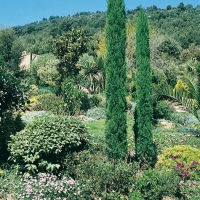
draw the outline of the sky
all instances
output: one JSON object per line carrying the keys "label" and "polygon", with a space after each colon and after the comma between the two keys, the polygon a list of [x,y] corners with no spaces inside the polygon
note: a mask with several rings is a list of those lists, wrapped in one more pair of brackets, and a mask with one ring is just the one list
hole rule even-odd
{"label": "sky", "polygon": [[[107,0],[0,0],[0,27],[5,27],[3,28],[9,27],[28,24],[33,22],[40,21],[44,18],[48,18],[51,16],[64,16],[73,15],[79,12],[87,12],[106,11],[107,5]],[[166,8],[167,5],[171,5],[173,7],[177,7],[182,1],[186,5],[191,4],[195,7],[200,4],[200,0],[124,0],[126,8],[126,10],[134,9],[138,6],[142,6],[144,8],[155,5],[159,8]]]}

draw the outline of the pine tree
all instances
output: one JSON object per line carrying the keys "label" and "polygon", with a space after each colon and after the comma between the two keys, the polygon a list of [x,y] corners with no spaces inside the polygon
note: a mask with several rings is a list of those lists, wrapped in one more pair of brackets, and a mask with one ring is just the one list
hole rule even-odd
{"label": "pine tree", "polygon": [[135,135],[136,153],[137,158],[140,163],[141,167],[147,167],[153,164],[156,159],[156,151],[153,143],[152,132],[152,124],[153,112],[151,96],[151,89],[152,91],[151,85],[150,58],[149,35],[149,31],[147,18],[144,9],[140,8],[138,16],[136,32],[136,91],[137,101],[135,113],[135,118],[134,131]]}
{"label": "pine tree", "polygon": [[125,48],[126,42],[126,28],[125,24],[126,20],[125,7],[123,0],[108,0],[107,14],[106,23],[106,59],[105,63],[106,71],[106,128],[105,132],[106,138],[106,151],[109,158],[118,159],[122,159],[125,157],[127,150],[127,134],[126,111],[127,106],[126,101],[126,92],[125,88],[126,78]]}

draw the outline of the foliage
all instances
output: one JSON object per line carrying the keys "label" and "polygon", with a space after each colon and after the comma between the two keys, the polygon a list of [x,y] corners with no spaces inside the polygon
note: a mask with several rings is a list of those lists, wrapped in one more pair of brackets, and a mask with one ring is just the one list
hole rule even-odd
{"label": "foliage", "polygon": [[77,151],[81,149],[88,143],[89,135],[87,132],[86,127],[79,121],[75,119],[62,116],[45,116],[37,119],[31,123],[27,125],[25,129],[19,132],[15,135],[11,135],[11,140],[9,144],[10,155],[9,160],[13,161],[17,165],[19,170],[26,171],[30,173],[41,172],[53,172],[58,171],[62,169],[62,158],[70,151]]}
{"label": "foliage", "polygon": [[151,82],[152,82],[150,74],[150,59],[149,36],[149,31],[147,18],[144,10],[140,8],[138,17],[136,33],[136,95],[137,99],[136,103],[135,118],[134,130],[135,138],[136,152],[136,156],[140,164],[140,166],[145,168],[154,165],[156,158],[156,151],[155,147],[153,143],[152,132],[152,120],[153,112],[151,96]]}
{"label": "foliage", "polygon": [[104,119],[105,117],[105,108],[99,107],[94,107],[96,108],[92,108],[88,110],[87,111],[86,116],[95,120]]}
{"label": "foliage", "polygon": [[185,196],[185,199],[194,199],[194,200],[199,198],[200,194],[199,186],[200,187],[199,181],[190,181],[190,180],[186,182],[184,183],[185,182],[181,182],[181,186],[180,189],[181,193]]}
{"label": "foliage", "polygon": [[175,87],[176,88],[173,88],[169,85],[167,84],[163,85],[155,90],[156,98],[159,99],[161,98],[170,99],[178,102],[187,108],[189,111],[190,112],[198,118],[197,112],[198,104],[197,93],[194,87],[194,86],[190,80],[186,78],[184,78],[184,85],[182,81],[178,81],[178,82]]}
{"label": "foliage", "polygon": [[136,178],[134,191],[138,191],[142,197],[141,199],[153,200],[157,199],[161,200],[164,196],[168,196],[173,197],[179,194],[179,178],[176,173],[172,171],[160,170],[148,170],[140,173],[142,174],[137,178]]}
{"label": "foliage", "polygon": [[38,96],[38,101],[35,106],[35,110],[42,110],[51,112],[52,114],[59,115],[66,115],[68,112],[67,107],[62,97],[57,96],[54,94],[43,94]]}
{"label": "foliage", "polygon": [[99,96],[97,95],[93,95],[89,96],[88,94],[89,103],[91,108],[96,107],[98,107],[100,104],[102,100],[103,99]]}
{"label": "foliage", "polygon": [[21,43],[18,42],[17,38],[13,29],[12,28],[8,28],[0,31],[0,56],[2,59],[2,61],[0,61],[0,66],[2,66],[6,67],[15,72],[19,72],[19,68],[18,67],[20,59],[21,53],[23,51],[23,47]]}
{"label": "foliage", "polygon": [[189,113],[172,113],[170,116],[171,120],[178,124],[182,125],[186,125],[187,127],[187,125],[198,124],[199,122],[199,120],[193,115]]}
{"label": "foliage", "polygon": [[82,74],[83,75],[85,80],[87,83],[87,85],[86,86],[91,93],[99,93],[105,90],[105,71],[104,67],[103,58],[99,55],[95,57],[94,56],[90,56],[88,53],[84,53],[80,58],[77,64],[77,66],[81,68],[80,74]]}
{"label": "foliage", "polygon": [[157,166],[159,166],[164,169],[172,169],[177,170],[181,178],[181,180],[189,179],[194,180],[198,180],[200,173],[199,175],[200,167],[200,149],[186,145],[177,145],[177,146],[166,148],[159,157],[158,161],[157,162]]}
{"label": "foliage", "polygon": [[25,88],[21,83],[20,79],[16,78],[13,74],[7,71],[6,69],[0,68],[0,106],[1,104],[0,111],[0,117],[3,118],[5,114],[12,111],[13,109],[22,107],[23,106],[25,101],[23,92],[25,89]]}
{"label": "foliage", "polygon": [[170,115],[170,107],[168,102],[164,101],[157,101],[155,107],[154,105],[153,114],[153,118],[156,119],[163,119],[161,118],[169,119]]}
{"label": "foliage", "polygon": [[124,158],[126,154],[127,150],[127,135],[126,112],[127,108],[126,97],[126,86],[125,88],[126,76],[125,52],[126,42],[126,29],[125,22],[126,18],[125,13],[125,6],[123,0],[109,0],[107,8],[106,34],[106,59],[105,63],[106,69],[106,127],[105,131],[107,148],[107,154],[110,158],[117,159]]}
{"label": "foliage", "polygon": [[85,185],[83,193],[83,196],[85,192],[85,195],[86,199],[94,199],[98,198],[107,199],[120,199],[120,196],[124,195],[128,196],[127,195],[134,182],[133,179],[133,175],[136,173],[137,169],[137,165],[136,163],[128,164],[122,161],[115,163],[108,161],[104,161],[101,157],[100,158],[98,152],[95,156],[95,160],[93,156],[84,162],[79,164],[77,169],[79,176],[79,181]]}
{"label": "foliage", "polygon": [[80,69],[76,66],[77,61],[78,63],[79,58],[82,54],[86,52],[87,48],[86,44],[87,40],[87,39],[83,30],[84,29],[71,29],[73,30],[67,32],[64,36],[62,36],[58,39],[54,40],[52,51],[57,58],[60,62],[57,66],[57,69],[62,79],[62,81],[64,77],[68,77],[70,76],[77,75]]}
{"label": "foliage", "polygon": [[192,59],[194,59],[200,61],[200,48],[198,47],[193,43],[191,43],[187,49],[183,50],[183,51],[180,56],[180,58],[182,61],[186,61]]}
{"label": "foliage", "polygon": [[7,149],[8,145],[7,145],[10,139],[10,135],[13,135],[17,133],[15,132],[21,131],[24,127],[24,125],[21,119],[21,117],[19,113],[11,114],[13,113],[6,113],[2,119],[1,118],[0,125],[0,161],[5,160],[6,160],[9,154],[8,150]]}
{"label": "foliage", "polygon": [[46,54],[39,56],[39,58],[33,62],[32,61],[31,66],[28,72],[29,74],[30,83],[38,85],[45,84],[50,86],[54,86],[57,85],[59,80],[60,76],[57,70],[56,66],[57,66],[59,62],[55,57],[54,55],[50,54]]}
{"label": "foliage", "polygon": [[66,104],[66,108],[67,108],[68,115],[70,115],[81,114],[79,113],[83,110],[87,110],[90,106],[89,104],[88,95],[83,91],[79,90],[74,87],[74,81],[71,79],[67,79],[63,82],[62,87],[62,95],[63,99]]}

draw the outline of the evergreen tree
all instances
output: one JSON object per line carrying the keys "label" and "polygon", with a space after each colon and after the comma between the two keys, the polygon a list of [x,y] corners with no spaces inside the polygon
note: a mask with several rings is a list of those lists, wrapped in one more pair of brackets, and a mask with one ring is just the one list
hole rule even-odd
{"label": "evergreen tree", "polygon": [[127,105],[126,102],[126,92],[125,88],[126,78],[125,48],[126,42],[126,33],[125,20],[126,22],[125,6],[123,0],[108,0],[107,14],[106,29],[106,59],[105,63],[106,71],[106,128],[105,132],[106,138],[106,151],[109,158],[118,159],[122,159],[125,157],[127,150],[127,135],[126,112]]}
{"label": "evergreen tree", "polygon": [[152,165],[155,160],[156,156],[156,152],[153,144],[152,133],[152,120],[153,112],[151,96],[151,89],[150,60],[149,36],[149,31],[147,18],[144,10],[140,8],[137,22],[136,35],[136,91],[137,101],[135,115],[135,120],[134,131],[135,135],[136,153],[137,158],[140,163],[141,167],[147,167],[150,165]]}

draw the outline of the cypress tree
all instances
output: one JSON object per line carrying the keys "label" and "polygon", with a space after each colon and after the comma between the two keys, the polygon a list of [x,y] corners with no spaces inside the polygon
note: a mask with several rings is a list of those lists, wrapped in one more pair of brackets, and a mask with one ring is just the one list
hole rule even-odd
{"label": "cypress tree", "polygon": [[135,137],[136,153],[136,157],[140,163],[141,167],[145,168],[151,166],[156,160],[156,151],[153,143],[152,132],[152,124],[153,112],[151,96],[151,89],[152,91],[151,85],[152,79],[151,81],[150,60],[149,34],[148,22],[144,9],[140,8],[138,16],[136,31],[136,91],[137,101],[135,113],[135,120],[134,129]]}
{"label": "cypress tree", "polygon": [[122,159],[125,157],[127,150],[127,134],[126,111],[127,106],[126,99],[126,91],[125,87],[126,79],[125,47],[126,43],[126,27],[125,25],[126,21],[125,6],[123,0],[108,0],[107,14],[106,23],[106,59],[105,63],[106,71],[106,126],[105,130],[106,140],[106,151],[109,158],[118,159]]}

